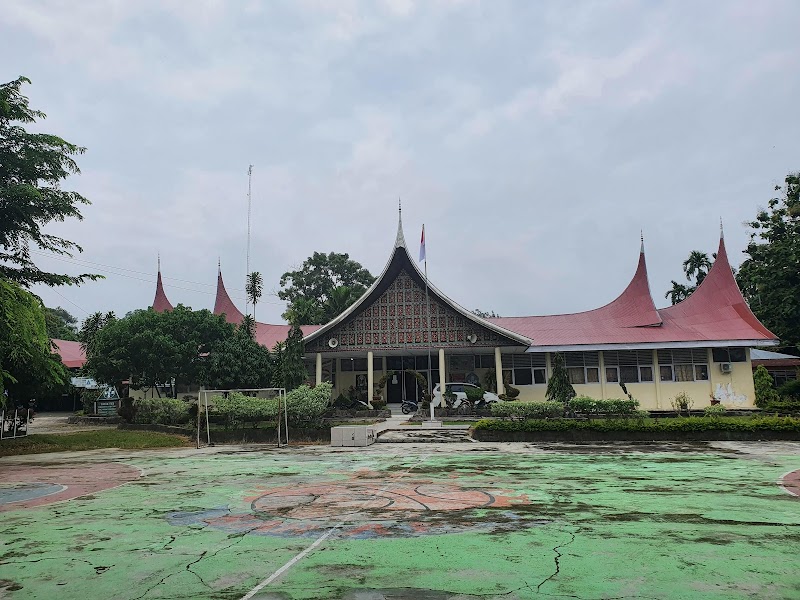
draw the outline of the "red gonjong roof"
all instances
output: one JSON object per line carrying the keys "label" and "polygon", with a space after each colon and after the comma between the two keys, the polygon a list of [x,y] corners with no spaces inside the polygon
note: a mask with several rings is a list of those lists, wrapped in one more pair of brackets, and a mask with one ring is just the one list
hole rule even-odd
{"label": "red gonjong roof", "polygon": [[499,318],[489,319],[494,323],[533,339],[532,351],[554,349],[571,349],[636,346],[668,346],[673,343],[682,346],[727,345],[738,342],[742,345],[770,345],[776,343],[777,337],[762,325],[750,310],[741,294],[731,270],[722,236],[716,260],[702,284],[683,302],[664,309],[656,309],[650,295],[643,246],[635,275],[623,293],[611,303],[598,309],[574,314]]}
{"label": "red gonjong roof", "polygon": [[63,364],[68,368],[78,368],[83,366],[86,362],[85,354],[81,346],[80,342],[55,339],[51,340],[57,346],[57,352],[60,356]]}
{"label": "red gonjong roof", "polygon": [[173,311],[173,306],[167,298],[163,288],[162,279],[160,268],[160,260],[159,262],[159,268],[157,278],[156,292],[152,307],[157,312]]}
{"label": "red gonjong roof", "polygon": [[[226,291],[220,269],[219,268],[215,304],[213,313],[217,315],[225,315],[226,321],[237,325],[241,323],[244,317],[243,313],[237,308]],[[291,326],[284,324],[268,324],[256,322],[256,341],[267,348],[272,349],[276,343],[285,341]],[[300,326],[305,336],[321,327],[318,324],[308,326]]]}
{"label": "red gonjong roof", "polygon": [[218,277],[215,303],[213,312],[216,316],[224,314],[228,323],[240,324],[244,316],[233,303],[225,288],[220,268],[218,271]]}

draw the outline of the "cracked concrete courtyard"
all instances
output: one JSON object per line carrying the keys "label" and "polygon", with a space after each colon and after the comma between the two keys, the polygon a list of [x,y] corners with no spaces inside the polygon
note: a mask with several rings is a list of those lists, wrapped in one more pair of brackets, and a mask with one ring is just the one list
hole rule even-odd
{"label": "cracked concrete courtyard", "polygon": [[371,600],[386,598],[444,599],[497,598],[799,598],[800,587],[800,443],[735,443],[630,445],[470,444],[382,444],[360,449],[243,447],[34,455],[0,459],[0,598],[119,599],[247,598],[260,599],[341,598]]}

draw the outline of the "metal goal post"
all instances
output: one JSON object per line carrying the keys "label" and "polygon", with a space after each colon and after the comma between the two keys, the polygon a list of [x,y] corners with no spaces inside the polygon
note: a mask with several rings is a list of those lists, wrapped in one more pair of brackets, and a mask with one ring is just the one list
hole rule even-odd
{"label": "metal goal post", "polygon": [[286,388],[265,388],[208,390],[201,388],[198,395],[198,403],[196,431],[197,449],[201,448],[201,422],[205,420],[206,438],[206,445],[212,445],[210,429],[209,408],[209,398],[216,396],[227,396],[233,392],[241,393],[247,396],[265,399],[277,399],[278,403],[277,420],[277,441],[278,447],[288,446],[289,442],[288,423],[288,411],[286,401]]}

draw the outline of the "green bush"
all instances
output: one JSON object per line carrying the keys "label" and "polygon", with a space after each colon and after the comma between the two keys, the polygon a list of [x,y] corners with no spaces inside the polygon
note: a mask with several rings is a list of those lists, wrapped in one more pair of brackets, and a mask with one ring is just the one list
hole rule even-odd
{"label": "green bush", "polygon": [[570,410],[575,413],[587,416],[637,416],[639,403],[635,400],[627,399],[618,399],[600,400],[585,396],[580,396],[573,398],[570,402]]}
{"label": "green bush", "polygon": [[784,398],[784,399],[772,401],[766,404],[762,409],[765,413],[795,413],[800,412],[800,399]]}
{"label": "green bush", "polygon": [[558,402],[496,402],[491,404],[491,412],[494,417],[505,417],[515,419],[529,419],[562,417],[564,414],[564,407],[562,403]]}
{"label": "green bush", "polygon": [[333,388],[332,384],[325,382],[312,387],[304,384],[286,394],[288,418],[291,424],[308,426],[321,424],[323,416],[330,400]]}
{"label": "green bush", "polygon": [[253,427],[263,421],[275,421],[278,410],[278,399],[266,399],[248,396],[239,392],[230,392],[227,397],[219,396],[214,396],[209,399],[209,415],[216,415],[215,421],[220,421],[227,429],[242,427],[245,423]]}
{"label": "green bush", "polygon": [[798,380],[788,381],[779,387],[777,391],[779,395],[785,399],[788,398],[792,398],[800,402],[800,379],[796,379]]}
{"label": "green bush", "polygon": [[132,422],[142,424],[181,425],[188,423],[190,419],[189,404],[183,400],[170,398],[145,398],[134,401],[135,414]]}
{"label": "green bush", "polygon": [[464,389],[467,399],[472,403],[480,402],[483,398],[485,392],[483,388],[479,387],[465,386]]}
{"label": "green bush", "polygon": [[720,404],[705,407],[703,410],[705,416],[714,418],[722,416],[727,412],[724,406]]}
{"label": "green bush", "polygon": [[800,418],[788,417],[760,417],[686,417],[655,419],[615,419],[581,420],[557,419],[552,420],[534,419],[514,421],[495,419],[481,419],[475,425],[474,430],[513,432],[588,430],[606,432],[681,432],[718,430],[755,432],[762,431],[790,431],[800,433]]}
{"label": "green bush", "polygon": [[755,406],[762,408],[769,404],[781,400],[778,393],[773,386],[774,381],[772,377],[763,365],[757,367],[753,375],[755,394]]}

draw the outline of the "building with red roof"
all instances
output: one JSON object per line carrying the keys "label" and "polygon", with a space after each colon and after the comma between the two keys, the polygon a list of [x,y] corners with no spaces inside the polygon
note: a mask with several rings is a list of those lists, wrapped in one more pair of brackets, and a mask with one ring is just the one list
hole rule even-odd
{"label": "building with red roof", "polygon": [[[326,325],[302,326],[310,380],[333,382],[336,395],[353,387],[369,390],[384,374],[391,374],[383,393],[390,403],[421,396],[417,373],[433,382],[469,382],[496,388],[502,393],[507,384],[520,390],[520,400],[543,400],[555,353],[562,353],[575,392],[597,398],[623,397],[622,384],[647,410],[670,409],[671,399],[681,392],[689,393],[698,408],[709,404],[713,399],[730,406],[751,407],[754,400],[750,347],[777,345],[777,337],[762,325],[748,307],[733,276],[722,234],[714,265],[696,291],[679,304],[658,310],[651,295],[643,240],[632,280],[617,298],[601,308],[572,314],[482,318],[457,304],[426,279],[407,249],[400,216],[395,241],[387,264],[372,286],[349,308]],[[239,324],[245,316],[229,297],[219,266],[214,314],[224,315],[228,322]],[[256,341],[269,348],[286,339],[289,325],[256,323]],[[163,286],[159,262],[153,310],[172,310]],[[78,348],[62,348],[75,364],[79,363]]]}

